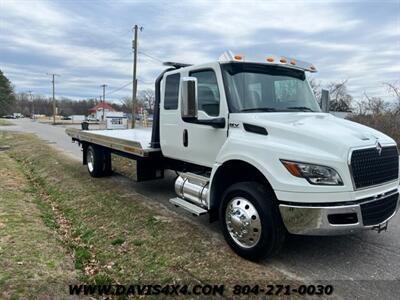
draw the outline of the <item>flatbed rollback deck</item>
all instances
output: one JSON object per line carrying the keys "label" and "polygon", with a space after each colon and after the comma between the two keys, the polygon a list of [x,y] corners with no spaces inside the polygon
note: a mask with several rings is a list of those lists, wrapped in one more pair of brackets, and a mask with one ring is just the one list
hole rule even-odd
{"label": "flatbed rollback deck", "polygon": [[150,147],[151,132],[150,128],[142,129],[110,130],[82,130],[74,128],[70,128],[65,131],[74,141],[82,145],[83,155],[83,163],[88,164],[88,158],[87,153],[88,147],[96,147],[97,157],[98,160],[103,160],[104,167],[103,171],[99,171],[93,176],[98,177],[109,175],[111,171],[111,152],[137,161],[135,174],[138,182],[147,180],[163,178],[164,170],[161,161],[161,149]]}

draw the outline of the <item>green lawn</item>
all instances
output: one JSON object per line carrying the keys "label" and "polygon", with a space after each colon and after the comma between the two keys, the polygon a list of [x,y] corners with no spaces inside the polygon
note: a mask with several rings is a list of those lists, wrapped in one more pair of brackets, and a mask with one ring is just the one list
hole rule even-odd
{"label": "green lawn", "polygon": [[5,119],[1,119],[0,117],[0,126],[9,126],[14,125],[13,123]]}
{"label": "green lawn", "polygon": [[[90,177],[82,164],[63,155],[41,141],[33,135],[0,132],[0,145],[10,145],[10,150],[1,152],[0,174],[15,174],[11,177],[19,180],[9,185],[0,184],[8,193],[1,192],[7,199],[0,202],[0,213],[6,209],[14,212],[14,216],[5,223],[4,218],[0,219],[6,233],[0,236],[9,236],[14,240],[18,240],[13,249],[9,248],[9,240],[1,240],[0,271],[0,293],[18,293],[24,296],[28,292],[21,288],[35,278],[36,282],[48,282],[49,278],[58,277],[62,283],[77,278],[80,282],[93,283],[119,283],[124,284],[147,283],[204,283],[221,284],[254,283],[265,284],[272,281],[288,281],[286,277],[275,270],[243,259],[234,254],[224,242],[199,226],[183,218],[142,196],[112,177],[95,179]],[[34,291],[41,292],[41,284],[34,284]],[[157,188],[156,181],[153,188]]]}
{"label": "green lawn", "polygon": [[[54,231],[45,225],[46,223],[54,225],[55,223],[52,217],[51,210],[37,198],[36,192],[19,169],[19,165],[4,152],[0,152],[0,286],[0,299],[12,299],[41,298],[45,296],[56,298],[66,293],[68,284],[77,280],[77,275],[73,264],[73,260],[61,243],[54,235]],[[46,285],[51,282],[51,286]]]}

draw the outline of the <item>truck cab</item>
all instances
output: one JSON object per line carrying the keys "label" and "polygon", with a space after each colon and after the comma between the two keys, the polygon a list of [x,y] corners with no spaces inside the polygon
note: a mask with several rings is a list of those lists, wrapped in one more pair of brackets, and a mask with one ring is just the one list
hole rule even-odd
{"label": "truck cab", "polygon": [[[228,127],[227,123],[229,112],[225,95],[224,87],[221,68],[219,63],[215,62],[198,66],[191,66],[166,73],[162,84],[162,88],[163,92],[161,97],[160,114],[160,143],[162,152],[164,156],[189,162],[195,164],[212,168],[215,162],[216,158],[227,138]],[[181,81],[191,78],[196,82],[197,106],[197,119],[194,118],[182,116],[182,101],[179,101],[183,95]],[[218,119],[225,122],[219,128],[205,124],[201,124],[201,119],[204,122]]]}
{"label": "truck cab", "polygon": [[[366,229],[385,230],[389,221],[399,209],[399,154],[395,141],[383,133],[357,123],[338,118],[321,110],[307,80],[306,72],[317,72],[312,64],[281,56],[248,57],[227,51],[215,62],[194,66],[174,63],[156,79],[156,103],[151,138],[135,142],[142,146],[143,152],[151,151],[153,158],[150,163],[140,163],[146,170],[145,174],[155,174],[146,179],[160,178],[156,170],[173,169],[179,174],[175,182],[176,197],[169,201],[196,215],[209,214],[211,221],[219,220],[226,241],[237,254],[250,259],[258,259],[272,254],[279,250],[287,234],[316,235],[350,234]],[[96,139],[90,138],[86,132],[71,136],[83,144],[85,163],[102,151],[88,151]],[[108,144],[97,142],[104,153],[114,152],[118,154],[129,148],[112,149]],[[102,166],[111,166],[106,154]],[[116,132],[114,136],[130,136],[125,132]],[[144,135],[136,131],[132,136]]]}

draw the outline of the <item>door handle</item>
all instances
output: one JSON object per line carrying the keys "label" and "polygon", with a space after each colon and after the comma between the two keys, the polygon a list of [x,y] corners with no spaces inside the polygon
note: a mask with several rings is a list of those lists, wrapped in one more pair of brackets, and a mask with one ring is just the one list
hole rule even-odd
{"label": "door handle", "polygon": [[188,146],[188,133],[187,129],[184,129],[183,134],[183,146],[186,147]]}

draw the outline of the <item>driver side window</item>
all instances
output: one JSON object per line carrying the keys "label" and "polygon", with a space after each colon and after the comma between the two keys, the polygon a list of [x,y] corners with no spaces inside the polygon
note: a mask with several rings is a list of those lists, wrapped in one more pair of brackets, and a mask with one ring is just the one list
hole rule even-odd
{"label": "driver side window", "polygon": [[199,71],[190,72],[189,76],[197,78],[198,86],[198,110],[202,110],[210,116],[219,116],[220,97],[217,80],[214,70],[203,70]]}

